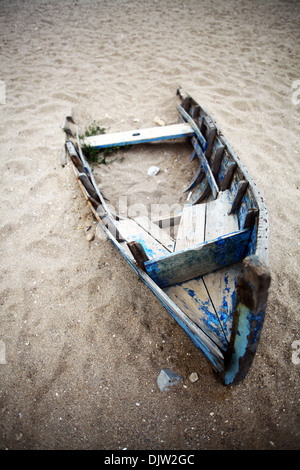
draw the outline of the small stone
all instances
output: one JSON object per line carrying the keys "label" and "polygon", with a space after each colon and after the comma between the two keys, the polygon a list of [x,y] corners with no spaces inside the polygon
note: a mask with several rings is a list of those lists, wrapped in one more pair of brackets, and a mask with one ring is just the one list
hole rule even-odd
{"label": "small stone", "polygon": [[93,240],[95,237],[95,233],[93,231],[89,230],[87,233],[86,238],[87,236],[87,241],[89,241],[89,242]]}
{"label": "small stone", "polygon": [[157,116],[155,116],[153,120],[154,123],[160,126],[165,126],[165,122]]}
{"label": "small stone", "polygon": [[151,166],[150,168],[149,166],[148,172],[148,176],[154,176],[158,174],[160,170],[160,168],[155,166]]}
{"label": "small stone", "polygon": [[170,386],[172,386],[176,385],[181,381],[183,380],[183,377],[178,375],[175,373],[166,368],[163,368],[160,373],[157,379],[157,382],[159,387],[161,391],[169,391]]}
{"label": "small stone", "polygon": [[190,374],[189,379],[192,383],[196,382],[198,379],[199,378],[197,373],[195,372],[194,372]]}

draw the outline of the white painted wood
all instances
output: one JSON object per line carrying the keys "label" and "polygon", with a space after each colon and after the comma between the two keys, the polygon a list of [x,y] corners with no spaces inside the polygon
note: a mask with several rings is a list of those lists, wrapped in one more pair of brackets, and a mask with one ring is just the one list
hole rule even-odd
{"label": "white painted wood", "polygon": [[205,203],[193,206],[188,206],[183,209],[182,215],[180,220],[175,248],[176,251],[178,251],[191,247],[204,241],[205,219],[206,207]]}
{"label": "white painted wood", "polygon": [[148,218],[144,216],[142,216],[134,219],[137,223],[153,237],[170,252],[173,252],[175,243],[174,239],[170,237],[167,233],[167,232],[162,229]]}
{"label": "white painted wood", "polygon": [[205,242],[216,238],[239,230],[238,217],[236,214],[227,215],[232,205],[232,200],[230,196],[230,192],[227,190],[223,192],[220,192],[217,199],[209,202],[207,202],[206,217],[205,238]]}
{"label": "white painted wood", "polygon": [[126,220],[116,221],[115,223],[117,228],[124,239],[128,242],[135,241],[141,243],[149,259],[151,260],[163,255],[170,254],[170,252],[154,238],[138,224],[132,219],[124,219]]}
{"label": "white painted wood", "polygon": [[103,148],[113,146],[120,146],[136,144],[162,140],[180,138],[194,135],[194,129],[187,123],[176,124],[162,127],[162,126],[143,129],[138,129],[122,132],[85,137],[83,141],[84,144],[97,148]]}

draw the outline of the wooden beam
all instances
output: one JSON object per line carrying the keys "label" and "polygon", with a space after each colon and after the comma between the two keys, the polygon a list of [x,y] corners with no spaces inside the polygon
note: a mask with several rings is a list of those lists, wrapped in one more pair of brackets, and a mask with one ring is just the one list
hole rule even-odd
{"label": "wooden beam", "polygon": [[209,273],[238,262],[243,258],[249,239],[251,231],[247,229],[220,237],[209,242],[206,242],[186,250],[170,254],[145,263],[146,270],[150,277],[161,287],[175,284],[189,280]]}
{"label": "wooden beam", "polygon": [[245,180],[241,180],[238,185],[236,193],[231,209],[230,208],[229,214],[233,214],[235,211],[240,205],[246,191],[248,187],[249,183],[249,182]]}
{"label": "wooden beam", "polygon": [[149,260],[148,256],[147,256],[143,247],[141,243],[133,241],[134,242],[128,242],[127,245],[129,249],[136,261],[138,265],[141,269],[144,269],[144,263]]}
{"label": "wooden beam", "polygon": [[219,191],[219,189],[209,164],[197,140],[195,137],[192,137],[191,141],[198,156],[202,165],[204,171],[206,175],[207,180],[210,186],[214,199],[216,199],[218,195]]}
{"label": "wooden beam", "polygon": [[206,150],[207,144],[207,143],[204,137],[196,123],[195,123],[193,119],[183,107],[179,104],[177,104],[177,108],[182,117],[189,123],[197,137],[200,143],[203,150],[204,151]]}
{"label": "wooden beam", "polygon": [[109,147],[130,145],[158,141],[181,138],[191,136],[195,134],[193,128],[187,123],[176,124],[143,129],[139,129],[122,132],[85,137],[83,141],[84,144],[98,149]]}

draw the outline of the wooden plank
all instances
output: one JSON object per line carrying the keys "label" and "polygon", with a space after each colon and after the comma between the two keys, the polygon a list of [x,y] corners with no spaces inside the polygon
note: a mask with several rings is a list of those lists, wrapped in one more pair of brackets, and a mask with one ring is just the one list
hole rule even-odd
{"label": "wooden plank", "polygon": [[184,207],[178,229],[176,244],[175,247],[176,251],[180,251],[203,242],[204,240],[205,220],[205,216],[206,208],[205,204],[200,204],[200,205]]}
{"label": "wooden plank", "polygon": [[160,258],[145,263],[146,270],[151,278],[161,287],[176,284],[214,271],[238,262],[243,258],[250,236],[250,229],[239,231],[196,246],[186,250],[170,254]]}
{"label": "wooden plank", "polygon": [[210,201],[207,204],[207,212],[205,234],[205,241],[207,241],[239,230],[238,218],[236,214],[227,215],[232,205],[232,201],[231,196],[229,190],[220,193],[216,200]]}
{"label": "wooden plank", "polygon": [[146,217],[145,216],[141,216],[134,219],[137,223],[153,237],[170,252],[173,252],[175,243],[175,240],[167,234],[167,232],[162,229],[156,224]]}
{"label": "wooden plank", "polygon": [[182,123],[166,126],[160,126],[151,128],[130,130],[130,131],[107,134],[85,137],[83,143],[95,148],[104,148],[108,147],[130,145],[164,140],[173,139],[191,136],[195,134],[193,128],[187,123]]}
{"label": "wooden plank", "polygon": [[134,241],[140,243],[149,259],[151,260],[164,255],[171,253],[154,238],[132,219],[124,219],[126,220],[116,221],[115,223],[120,233],[127,242],[131,242]]}
{"label": "wooden plank", "polygon": [[198,169],[194,176],[190,182],[185,188],[183,191],[184,193],[193,189],[201,182],[205,175],[205,174],[201,166],[201,164],[198,168]]}
{"label": "wooden plank", "polygon": [[157,219],[151,219],[153,223],[157,224],[160,228],[164,229],[168,229],[179,224],[181,218],[181,214],[175,214],[177,215],[173,215],[161,217]]}
{"label": "wooden plank", "polygon": [[[227,342],[223,333],[222,328],[211,301],[204,283],[201,277],[176,285],[164,288],[164,291],[173,301],[197,326],[223,350],[227,348]],[[191,206],[184,208],[179,226],[176,244],[176,249],[180,248],[186,248],[190,246],[204,241],[205,229],[205,204],[197,206]],[[191,229],[191,233],[188,229]]]}
{"label": "wooden plank", "polygon": [[222,328],[211,301],[208,295],[207,290],[201,278],[197,278],[180,284],[164,288],[164,291],[183,312],[210,338],[223,350],[227,350],[227,342],[223,333]]}
{"label": "wooden plank", "polygon": [[[240,272],[240,265],[233,265],[213,273],[208,274],[203,277],[203,281],[209,293],[209,295],[221,324],[226,338],[229,342],[232,329],[232,322],[236,291],[236,284],[237,276]],[[207,203],[207,212],[205,232],[205,240],[209,240],[213,238],[219,237],[231,232],[236,232],[239,228],[239,224],[237,214],[227,215],[232,205],[232,200],[229,190],[219,193],[218,199]]]}
{"label": "wooden plank", "polygon": [[206,150],[207,144],[205,139],[199,128],[193,119],[183,107],[179,104],[177,104],[177,108],[182,117],[189,123],[197,137],[200,143],[203,150],[204,151]]}
{"label": "wooden plank", "polygon": [[193,205],[198,204],[205,200],[211,192],[211,188],[206,178],[200,182],[200,183],[195,189],[195,190],[192,194],[187,200],[190,205]]}
{"label": "wooden plank", "polygon": [[230,214],[234,213],[236,209],[240,206],[242,200],[249,184],[249,182],[245,180],[241,180],[238,185],[235,197],[231,208],[229,212]]}
{"label": "wooden plank", "polygon": [[219,191],[219,189],[209,164],[198,142],[196,138],[192,137],[191,140],[195,150],[199,158],[206,176],[206,177],[211,188],[214,199],[216,199],[218,195]]}
{"label": "wooden plank", "polygon": [[236,298],[236,284],[238,275],[241,273],[241,263],[238,263],[218,271],[203,276],[203,282],[209,294],[209,297],[211,301],[221,325],[224,335],[229,343],[232,331],[233,314]]}
{"label": "wooden plank", "polygon": [[134,241],[127,243],[127,246],[136,261],[138,265],[141,269],[144,269],[144,263],[149,259],[145,252],[141,243]]}

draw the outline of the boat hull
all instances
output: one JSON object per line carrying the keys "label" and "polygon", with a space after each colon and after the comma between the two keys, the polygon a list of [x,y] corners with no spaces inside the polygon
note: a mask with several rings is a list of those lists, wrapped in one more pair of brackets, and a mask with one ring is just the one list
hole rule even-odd
{"label": "boat hull", "polygon": [[[157,297],[204,355],[225,385],[237,384],[244,379],[253,361],[263,326],[271,277],[268,268],[268,220],[266,208],[251,177],[214,121],[202,107],[188,95],[178,88],[179,102],[177,106],[182,125],[179,132],[178,124],[158,131],[155,128],[133,133],[136,143],[160,139],[164,140],[184,137],[189,140],[193,150],[192,159],[197,158],[199,162],[197,173],[186,189],[189,193],[188,202],[179,215],[168,221],[164,219],[146,222],[140,219],[126,220],[111,212],[94,178],[89,164],[84,155],[76,126],[71,116],[67,118],[65,124],[67,138],[65,146],[71,160],[80,186],[94,215],[103,231],[136,273]],[[115,135],[90,137],[95,148],[105,148],[117,145],[132,138],[132,132]],[[177,240],[168,239],[161,229],[167,224],[178,224]]]}

